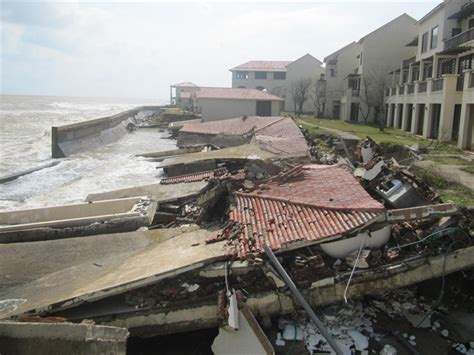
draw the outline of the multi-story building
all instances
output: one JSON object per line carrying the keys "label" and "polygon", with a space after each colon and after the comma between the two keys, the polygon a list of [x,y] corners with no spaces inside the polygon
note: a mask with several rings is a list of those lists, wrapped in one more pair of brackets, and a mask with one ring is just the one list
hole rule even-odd
{"label": "multi-story building", "polygon": [[411,44],[416,46],[416,57],[405,58],[400,68],[392,72],[392,86],[387,92],[387,125],[427,137],[448,142],[454,142],[461,148],[473,149],[474,121],[474,75],[472,63],[474,52],[474,3],[467,0],[445,0],[417,22],[418,36]]}
{"label": "multi-story building", "polygon": [[355,73],[359,64],[359,60],[357,57],[360,53],[360,44],[353,42],[348,45],[331,54],[324,58],[325,68],[326,90],[325,97],[326,101],[325,105],[324,116],[328,118],[339,119],[341,118],[340,112],[341,104],[341,99],[344,95],[344,82],[348,75]]}
{"label": "multi-story building", "polygon": [[[322,66],[322,62],[309,54],[307,54],[293,61],[250,61],[229,70],[232,72],[232,88],[247,88],[263,90],[285,99],[284,106],[285,110],[290,111],[294,111],[294,105],[293,98],[289,91],[292,84],[302,79],[310,79],[315,83],[321,76],[325,72]],[[314,112],[314,107],[311,97],[304,103],[303,112]]]}
{"label": "multi-story building", "polygon": [[357,43],[360,51],[356,58],[358,59],[357,67],[348,75],[344,79],[342,96],[340,100],[341,106],[341,119],[348,121],[373,121],[377,119],[384,119],[384,117],[375,117],[382,114],[384,107],[383,88],[381,95],[377,92],[385,79],[388,72],[398,67],[403,59],[414,55],[414,48],[405,46],[416,36],[417,30],[416,25],[417,21],[407,14],[403,14],[360,39]]}

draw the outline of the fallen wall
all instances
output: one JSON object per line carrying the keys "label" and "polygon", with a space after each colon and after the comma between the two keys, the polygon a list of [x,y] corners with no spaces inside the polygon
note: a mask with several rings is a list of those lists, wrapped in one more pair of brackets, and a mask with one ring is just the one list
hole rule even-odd
{"label": "fallen wall", "polygon": [[59,323],[34,323],[12,322],[0,322],[0,348],[2,355],[15,354],[47,354],[51,355],[74,354],[78,355],[101,354],[112,354],[117,355],[126,354],[126,341],[129,335],[127,329],[114,327],[83,324]]}
{"label": "fallen wall", "polygon": [[51,128],[52,146],[52,158],[63,158],[76,153],[94,149],[102,145],[112,143],[124,135],[128,132],[127,127],[129,123],[135,124],[138,120],[158,114],[161,110],[162,106],[142,106],[110,116]]}

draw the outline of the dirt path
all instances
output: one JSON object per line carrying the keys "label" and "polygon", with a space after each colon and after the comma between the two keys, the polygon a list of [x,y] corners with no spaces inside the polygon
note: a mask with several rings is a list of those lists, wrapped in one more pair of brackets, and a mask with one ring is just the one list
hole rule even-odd
{"label": "dirt path", "polygon": [[304,123],[304,124],[312,127],[321,129],[335,134],[339,136],[343,139],[354,140],[361,140],[361,137],[358,136],[351,133],[329,128],[322,126],[313,124],[303,120],[299,120],[299,122]]}

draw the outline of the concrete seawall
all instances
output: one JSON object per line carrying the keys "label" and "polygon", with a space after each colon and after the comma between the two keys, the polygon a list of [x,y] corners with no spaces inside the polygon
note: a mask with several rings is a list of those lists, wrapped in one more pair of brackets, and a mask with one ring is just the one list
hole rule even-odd
{"label": "concrete seawall", "polygon": [[127,125],[130,123],[135,124],[139,120],[159,114],[163,106],[142,106],[110,116],[85,121],[62,126],[52,127],[51,135],[52,137],[52,158],[63,158],[73,154],[94,149],[102,145],[112,143],[124,135],[128,132]]}

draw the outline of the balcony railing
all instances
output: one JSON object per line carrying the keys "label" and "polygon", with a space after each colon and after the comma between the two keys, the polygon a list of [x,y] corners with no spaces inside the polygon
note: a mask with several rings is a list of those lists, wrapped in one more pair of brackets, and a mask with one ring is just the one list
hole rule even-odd
{"label": "balcony railing", "polygon": [[445,40],[445,44],[444,49],[450,49],[456,47],[469,41],[474,40],[474,28],[472,28],[455,36],[449,39]]}
{"label": "balcony railing", "polygon": [[425,93],[427,90],[427,82],[420,82],[418,88],[418,92],[421,93]]}
{"label": "balcony railing", "polygon": [[469,88],[474,88],[474,71],[470,73]]}
{"label": "balcony railing", "polygon": [[456,89],[458,91],[463,91],[464,85],[464,76],[462,75],[457,78]]}
{"label": "balcony railing", "polygon": [[443,82],[444,82],[443,78],[438,78],[440,79],[434,79],[432,82],[432,90],[433,92],[437,91],[441,91],[443,88]]}
{"label": "balcony railing", "polygon": [[404,95],[405,90],[405,86],[403,85],[402,84],[399,88],[399,95]]}
{"label": "balcony railing", "polygon": [[393,96],[397,94],[397,88],[395,87],[393,88],[391,88],[391,95]]}
{"label": "balcony railing", "polygon": [[352,89],[352,96],[359,96],[360,92],[360,90],[358,89]]}
{"label": "balcony railing", "polygon": [[408,86],[407,93],[409,94],[413,94],[415,90],[415,84],[409,84]]}

